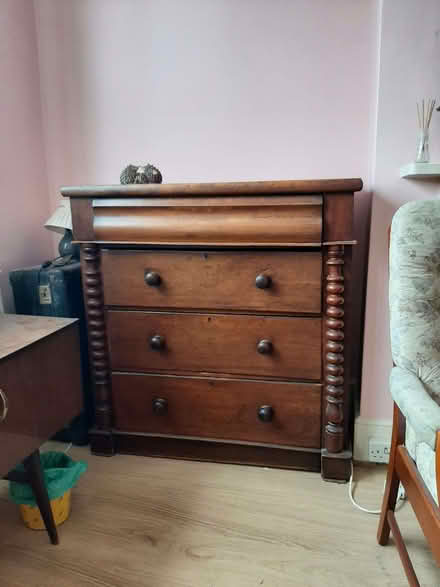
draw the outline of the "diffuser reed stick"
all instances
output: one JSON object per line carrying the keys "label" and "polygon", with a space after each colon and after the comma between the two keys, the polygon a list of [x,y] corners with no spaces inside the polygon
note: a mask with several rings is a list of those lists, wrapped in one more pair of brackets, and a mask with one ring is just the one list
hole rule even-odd
{"label": "diffuser reed stick", "polygon": [[425,99],[422,99],[421,107],[419,107],[419,103],[417,103],[417,114],[419,129],[419,135],[417,147],[416,162],[429,162],[429,128],[431,121],[433,111],[436,103],[435,99],[428,98],[426,102],[426,110],[425,107]]}

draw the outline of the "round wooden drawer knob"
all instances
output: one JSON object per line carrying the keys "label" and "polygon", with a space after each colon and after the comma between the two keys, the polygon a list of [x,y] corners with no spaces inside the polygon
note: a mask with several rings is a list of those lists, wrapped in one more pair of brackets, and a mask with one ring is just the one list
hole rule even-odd
{"label": "round wooden drawer knob", "polygon": [[152,336],[149,341],[151,349],[156,350],[163,350],[165,347],[165,337],[161,335],[157,334],[153,336]]}
{"label": "round wooden drawer knob", "polygon": [[272,421],[274,414],[274,409],[269,405],[263,405],[258,408],[258,410],[257,414],[260,421],[264,422],[268,422]]}
{"label": "round wooden drawer knob", "polygon": [[262,274],[257,275],[255,282],[256,287],[260,289],[267,289],[271,287],[272,281],[271,277],[268,275],[262,273]]}
{"label": "round wooden drawer knob", "polygon": [[267,339],[263,339],[258,342],[257,346],[257,350],[260,354],[264,354],[267,355],[272,353],[273,351],[273,345],[271,341]]}
{"label": "round wooden drawer knob", "polygon": [[0,398],[1,402],[0,407],[0,422],[4,421],[6,418],[8,411],[8,402],[7,397],[5,393],[1,388],[0,390]]}
{"label": "round wooden drawer knob", "polygon": [[167,412],[168,408],[168,402],[166,399],[162,398],[154,398],[152,402],[152,405],[154,413],[159,414],[163,414]]}
{"label": "round wooden drawer knob", "polygon": [[146,270],[144,279],[146,284],[152,287],[158,287],[161,283],[162,280],[160,274],[156,272],[152,271],[147,271]]}

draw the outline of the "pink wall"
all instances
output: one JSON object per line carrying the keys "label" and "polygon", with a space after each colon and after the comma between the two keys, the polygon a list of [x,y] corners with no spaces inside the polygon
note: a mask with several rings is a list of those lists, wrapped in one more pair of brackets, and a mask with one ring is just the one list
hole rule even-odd
{"label": "pink wall", "polygon": [[[128,162],[152,161],[162,169],[166,181],[362,176],[368,189],[374,189],[361,415],[366,418],[389,418],[391,405],[387,381],[391,362],[388,336],[386,231],[395,210],[408,200],[438,196],[438,184],[399,179],[399,167],[413,158],[416,133],[415,101],[426,95],[440,96],[440,3],[436,0],[406,0],[334,0],[279,0],[270,3],[266,0],[144,0],[82,0],[3,0],[0,11],[1,78],[6,81],[0,94],[0,114],[3,139],[1,148],[0,284],[10,308],[7,269],[37,262],[53,253],[52,241],[41,225],[57,199],[60,183],[117,183],[120,169]],[[440,114],[433,119],[431,148],[433,159],[440,160]],[[359,234],[368,209],[363,198],[357,200]],[[377,56],[380,60],[379,86],[377,76]]]}
{"label": "pink wall", "polygon": [[[128,163],[152,161],[162,170],[165,182],[305,178],[362,177],[367,191],[371,186],[377,89],[378,4],[376,0],[312,0],[208,0],[82,0],[35,0],[37,34],[40,58],[41,90],[50,197],[54,205],[61,184],[94,183],[118,183],[120,170]],[[366,250],[370,201],[369,193],[356,201],[356,223],[360,245],[356,251],[355,269],[361,273]],[[361,300],[362,282],[360,278],[355,290]],[[357,344],[355,354],[361,354]]]}
{"label": "pink wall", "polygon": [[120,171],[127,162],[152,161],[161,168],[166,182],[216,180],[347,177],[360,176],[369,184],[376,72],[376,1],[329,0],[239,0],[184,0],[105,0],[74,2],[70,0],[35,0],[40,61],[42,97],[51,200],[56,200],[60,183],[118,183]]}
{"label": "pink wall", "polygon": [[[435,183],[400,180],[399,167],[413,158],[416,132],[414,103],[423,96],[440,96],[440,5],[438,0],[424,0],[423,7],[415,0],[362,0],[313,0],[239,0],[144,0],[82,0],[3,0],[0,11],[1,74],[0,112],[3,140],[1,144],[0,284],[9,309],[11,304],[6,272],[12,267],[35,263],[53,253],[53,242],[41,225],[57,200],[60,183],[117,183],[120,169],[128,162],[152,161],[162,169],[165,181],[185,181],[362,176],[368,189],[374,189],[361,415],[366,418],[388,418],[390,414],[387,379],[391,362],[388,339],[386,230],[396,209],[407,200],[437,196],[439,190]],[[439,115],[434,116],[431,147],[434,159],[440,160]],[[368,213],[367,199],[357,201],[359,232]],[[379,91],[376,70],[380,55]]]}
{"label": "pink wall", "polygon": [[0,151],[1,170],[0,178],[0,288],[6,312],[13,309],[11,292],[8,281],[8,270],[37,263],[52,256],[52,243],[48,232],[42,226],[49,213],[49,203],[42,128],[38,63],[33,3],[27,0],[2,0],[0,7],[0,77],[2,81],[0,95],[0,126],[1,130]]}
{"label": "pink wall", "polygon": [[[374,192],[367,295],[361,413],[362,418],[380,419],[391,418],[392,410],[391,400],[388,391],[388,378],[392,362],[390,352],[388,325],[388,277],[387,230],[395,211],[407,201],[437,197],[440,192],[439,182],[407,180],[399,178],[399,167],[413,160],[417,133],[416,102],[427,96],[440,98],[440,0],[425,0],[421,3],[414,0],[387,0],[383,5],[381,34],[377,137],[375,157]],[[440,162],[440,113],[435,113],[432,120],[431,145],[432,161]]]}

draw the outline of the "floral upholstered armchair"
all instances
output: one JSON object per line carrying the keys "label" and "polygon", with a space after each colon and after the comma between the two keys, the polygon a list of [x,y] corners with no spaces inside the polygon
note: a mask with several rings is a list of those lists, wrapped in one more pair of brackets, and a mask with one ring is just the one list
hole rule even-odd
{"label": "floral upholstered armchair", "polygon": [[390,378],[390,389],[394,404],[393,435],[387,481],[378,533],[379,544],[386,545],[391,529],[410,585],[419,585],[398,527],[394,513],[399,483],[402,483],[438,564],[440,564],[440,512],[439,508],[440,476],[440,200],[428,200],[409,203],[401,207],[394,216],[391,229],[389,297],[391,330],[391,345],[394,364]]}

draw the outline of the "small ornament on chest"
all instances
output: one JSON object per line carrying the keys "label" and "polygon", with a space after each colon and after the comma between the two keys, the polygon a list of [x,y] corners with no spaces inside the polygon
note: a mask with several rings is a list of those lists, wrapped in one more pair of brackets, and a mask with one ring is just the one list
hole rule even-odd
{"label": "small ornament on chest", "polygon": [[123,169],[120,176],[120,184],[139,184],[158,183],[162,183],[162,174],[155,166],[148,164],[139,166],[130,164]]}

